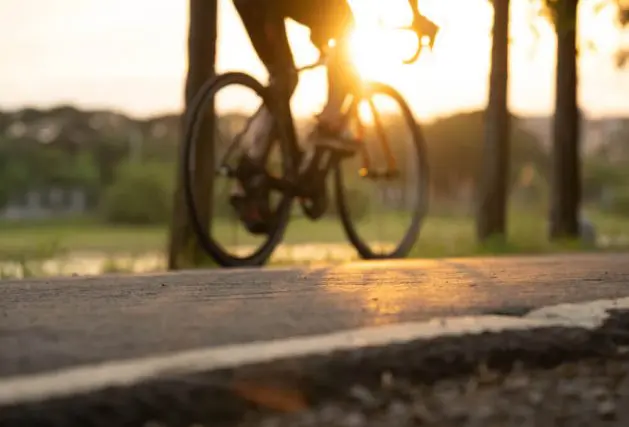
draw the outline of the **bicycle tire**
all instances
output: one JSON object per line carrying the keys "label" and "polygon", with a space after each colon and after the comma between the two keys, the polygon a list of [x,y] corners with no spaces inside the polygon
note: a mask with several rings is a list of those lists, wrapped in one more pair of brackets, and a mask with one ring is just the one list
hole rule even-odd
{"label": "bicycle tire", "polygon": [[385,254],[376,253],[367,245],[358,232],[350,214],[350,210],[346,198],[346,192],[343,184],[342,161],[335,169],[335,189],[338,212],[347,238],[363,259],[390,259],[406,257],[416,242],[418,237],[423,219],[428,209],[428,186],[429,174],[425,141],[423,133],[410,108],[402,96],[393,87],[380,83],[372,82],[365,84],[362,99],[367,99],[379,94],[393,99],[399,106],[405,121],[409,127],[417,157],[417,162],[419,169],[419,182],[417,186],[418,195],[417,200],[417,205],[413,212],[413,218],[404,236],[392,252]]}
{"label": "bicycle tire", "polygon": [[[230,72],[215,77],[204,84],[194,98],[185,118],[183,149],[183,177],[185,201],[193,230],[200,245],[213,260],[222,267],[247,267],[264,265],[268,260],[277,246],[282,240],[286,227],[289,221],[292,201],[292,195],[283,194],[275,214],[275,220],[271,231],[263,243],[252,254],[242,257],[231,254],[222,247],[211,234],[211,224],[210,229],[201,222],[195,200],[192,182],[192,156],[200,127],[200,119],[212,100],[221,89],[231,85],[239,85],[252,90],[262,99],[264,104],[270,111],[274,111],[268,95],[267,88],[248,74],[237,72]],[[280,132],[279,143],[285,177],[289,179],[293,172],[285,132]],[[215,174],[212,174],[212,187],[215,182]],[[210,212],[210,222],[212,221]]]}

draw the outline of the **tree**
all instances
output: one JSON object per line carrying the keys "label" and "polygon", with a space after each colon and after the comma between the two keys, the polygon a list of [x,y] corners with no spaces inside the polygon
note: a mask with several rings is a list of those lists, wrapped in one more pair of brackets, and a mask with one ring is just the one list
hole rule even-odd
{"label": "tree", "polygon": [[[190,105],[192,99],[205,81],[215,75],[215,68],[217,45],[217,0],[189,0],[188,70],[185,91],[186,110]],[[182,177],[184,171],[180,170],[177,174],[177,188],[175,192],[169,246],[168,269],[177,269],[199,265],[205,256],[196,239],[189,220],[189,216],[185,204]],[[194,191],[199,210],[200,218],[208,223],[211,199],[212,173],[214,169],[213,142],[214,114],[209,114],[202,126],[200,140],[205,141],[204,145],[196,147],[195,154]]]}
{"label": "tree", "polygon": [[[580,4],[579,0],[531,0],[532,5],[541,6],[541,15],[548,19],[554,27],[557,39],[556,88],[555,113],[553,125],[553,149],[551,190],[550,229],[550,239],[573,238],[579,237],[579,214],[582,198],[580,151],[580,113],[577,100],[578,78],[577,61],[578,57],[577,34],[577,14]],[[629,3],[625,0],[598,0],[588,4],[593,7],[588,13],[597,13],[610,5],[617,9],[616,21],[623,28],[629,21]],[[625,51],[621,48],[616,59],[619,66],[623,65],[627,57]],[[595,46],[596,42],[589,40],[587,46]]]}
{"label": "tree", "polygon": [[509,17],[509,0],[493,0],[494,12],[494,20],[492,34],[491,70],[489,88],[489,98],[485,120],[485,138],[482,174],[479,189],[479,203],[477,217],[477,235],[480,241],[484,241],[493,235],[504,236],[506,225],[507,195],[509,168],[509,136],[510,120],[507,102],[508,83]]}
{"label": "tree", "polygon": [[577,13],[579,0],[547,0],[557,37],[557,51],[555,112],[553,126],[552,177],[551,182],[550,239],[579,238],[579,213],[581,201],[581,172],[579,139],[580,115],[577,98],[578,81],[577,60]]}
{"label": "tree", "polygon": [[[571,238],[578,238],[580,229],[579,214],[582,198],[580,150],[580,114],[577,95],[578,85],[578,74],[577,61],[578,57],[577,34],[578,26],[577,17],[580,0],[544,0],[544,15],[549,18],[554,27],[557,39],[556,92],[553,128],[553,165],[551,190],[550,239]],[[595,3],[591,12],[595,13],[610,4],[617,8],[617,21],[622,26],[626,25],[629,17],[628,10],[629,6],[625,0],[601,0]],[[623,51],[621,50],[617,59],[619,66],[623,63]]]}

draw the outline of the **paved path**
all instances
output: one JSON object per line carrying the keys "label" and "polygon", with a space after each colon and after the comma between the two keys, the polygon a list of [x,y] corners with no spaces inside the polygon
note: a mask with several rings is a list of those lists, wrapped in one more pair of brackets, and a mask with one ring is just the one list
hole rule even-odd
{"label": "paved path", "polygon": [[629,254],[536,257],[356,263],[348,265],[314,269],[305,268],[202,271],[158,275],[79,278],[33,281],[0,282],[0,376],[11,376],[91,363],[145,356],[200,347],[289,337],[398,322],[424,320],[438,316],[493,313],[521,313],[532,308],[560,303],[629,296]]}

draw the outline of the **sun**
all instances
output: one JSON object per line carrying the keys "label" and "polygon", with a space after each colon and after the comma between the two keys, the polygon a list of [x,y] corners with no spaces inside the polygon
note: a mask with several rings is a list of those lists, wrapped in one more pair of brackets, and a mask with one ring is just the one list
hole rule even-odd
{"label": "sun", "polygon": [[394,70],[402,65],[404,60],[412,56],[417,46],[418,41],[416,35],[409,31],[392,30],[377,26],[364,25],[355,29],[350,36],[351,58],[363,78],[388,80]]}
{"label": "sun", "polygon": [[[389,83],[395,83],[401,76],[400,69],[405,66],[403,61],[412,57],[418,46],[417,36],[413,31],[399,29],[410,25],[412,18],[411,8],[406,0],[394,0],[386,3],[381,0],[348,0],[355,18],[356,26],[350,37],[352,59],[363,78],[375,79]],[[491,5],[485,0],[419,0],[420,12],[442,27],[431,55],[433,64],[450,73],[460,69],[461,62],[468,59],[475,61],[479,59],[478,50],[488,40],[491,21]],[[426,63],[422,60],[427,56],[423,52],[417,63]]]}
{"label": "sun", "polygon": [[368,0],[356,1],[349,0],[355,18],[356,26],[350,36],[351,56],[360,73],[363,78],[374,78],[383,79],[391,75],[391,70],[401,65],[403,60],[409,58],[417,47],[417,38],[412,32],[395,29],[410,24],[410,9],[405,1],[390,2],[386,8],[382,7],[383,2],[376,2]]}

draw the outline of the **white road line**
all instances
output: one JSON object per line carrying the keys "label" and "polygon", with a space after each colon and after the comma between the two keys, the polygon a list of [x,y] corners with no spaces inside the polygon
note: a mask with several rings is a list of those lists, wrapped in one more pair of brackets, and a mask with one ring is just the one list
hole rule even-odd
{"label": "white road line", "polygon": [[529,312],[526,317],[534,319],[561,320],[572,326],[594,329],[600,327],[607,318],[609,310],[622,309],[629,309],[629,298],[621,298],[617,299],[610,299],[598,300],[582,303],[568,303],[544,307]]}
{"label": "white road line", "polygon": [[578,304],[565,304],[540,308],[523,317],[501,316],[478,316],[435,319],[427,322],[417,322],[343,331],[330,334],[305,337],[199,349],[151,357],[109,362],[55,371],[49,373],[12,377],[0,381],[0,406],[75,395],[114,386],[129,386],[150,379],[179,374],[190,374],[265,362],[285,358],[327,354],[334,351],[392,344],[420,340],[426,340],[444,336],[461,336],[492,332],[511,331],[566,326],[593,329],[599,327],[607,316],[610,309],[629,309],[629,298],[613,300],[601,300]]}

